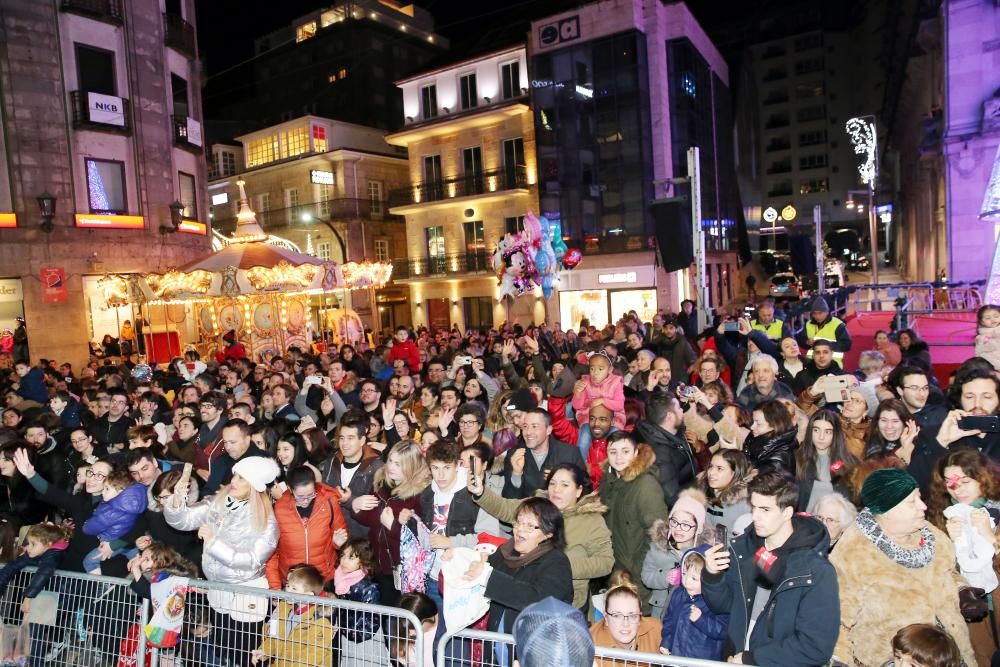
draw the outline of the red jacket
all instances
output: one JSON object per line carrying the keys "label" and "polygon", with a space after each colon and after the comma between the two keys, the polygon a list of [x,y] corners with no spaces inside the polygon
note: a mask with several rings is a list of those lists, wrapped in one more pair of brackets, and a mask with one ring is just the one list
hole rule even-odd
{"label": "red jacket", "polygon": [[340,494],[333,488],[321,483],[316,483],[316,495],[311,516],[305,522],[297,512],[291,489],[285,492],[274,506],[274,513],[278,524],[279,538],[277,548],[267,563],[266,572],[270,588],[280,591],[291,566],[302,563],[313,564],[323,575],[325,580],[332,579],[338,560],[338,549],[333,542],[333,535],[338,530],[348,531],[348,525],[340,507]]}
{"label": "red jacket", "polygon": [[234,361],[247,358],[246,350],[242,343],[236,343],[232,345],[226,346],[224,350],[215,354],[216,360],[220,363],[230,360]]}
{"label": "red jacket", "polygon": [[395,340],[390,351],[390,364],[399,359],[406,362],[411,373],[418,373],[421,367],[418,348],[412,340],[408,339],[401,343]]}
{"label": "red jacket", "polygon": [[[579,430],[578,425],[566,417],[567,398],[559,398],[550,396],[547,403],[552,425],[552,435],[558,439],[573,445],[578,444]],[[591,478],[594,490],[598,490],[603,473],[602,464],[607,458],[607,447],[606,438],[593,438],[587,456],[586,465],[587,471]]]}

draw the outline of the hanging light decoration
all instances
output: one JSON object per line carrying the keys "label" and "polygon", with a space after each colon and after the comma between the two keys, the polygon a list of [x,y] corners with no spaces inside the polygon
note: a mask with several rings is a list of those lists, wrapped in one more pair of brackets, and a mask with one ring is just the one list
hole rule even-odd
{"label": "hanging light decoration", "polygon": [[351,290],[358,289],[381,288],[390,280],[393,267],[391,262],[377,262],[365,261],[363,262],[349,262],[341,266],[346,288]]}

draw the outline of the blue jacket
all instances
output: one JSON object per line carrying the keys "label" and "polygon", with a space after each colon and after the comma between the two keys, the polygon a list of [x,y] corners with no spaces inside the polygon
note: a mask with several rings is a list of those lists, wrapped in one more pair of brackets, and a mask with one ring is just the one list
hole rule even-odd
{"label": "blue jacket", "polygon": [[[663,619],[661,642],[660,646],[669,649],[671,656],[694,658],[719,661],[729,622],[729,615],[725,613],[716,613],[711,610],[702,595],[691,596],[682,586],[677,586],[671,594]],[[701,616],[696,622],[691,622],[689,616],[691,607],[698,607],[701,611]],[[686,552],[682,559],[682,565],[692,552],[705,553],[708,544]]]}
{"label": "blue jacket", "polygon": [[81,427],[81,413],[80,415],[81,406],[79,402],[72,398],[67,404],[60,416],[63,428],[73,429]]}
{"label": "blue jacket", "polygon": [[47,582],[59,567],[69,543],[67,540],[59,540],[39,556],[33,558],[25,554],[6,564],[0,571],[0,593],[4,590],[11,579],[26,567],[35,566],[37,569],[24,590],[23,598],[34,598],[45,589]]}
{"label": "blue jacket", "polygon": [[[342,632],[346,632],[346,638],[353,643],[360,643],[368,640],[379,631],[380,624],[380,615],[366,612],[357,612],[353,610],[341,609],[339,613],[339,627]],[[341,599],[373,605],[380,604],[380,592],[377,584],[369,576],[351,586],[350,590],[347,595],[337,596]]]}
{"label": "blue jacket", "polygon": [[[774,585],[750,637],[749,651],[744,652],[742,663],[772,667],[801,667],[827,664],[832,657],[840,626],[839,590],[835,570],[826,557],[830,547],[829,535],[822,523],[813,517],[797,515],[792,518],[794,531],[784,547],[791,551],[786,555],[785,571],[780,581]],[[752,525],[744,534],[730,541],[728,548],[731,556],[729,569],[715,575],[703,571],[702,586],[704,599],[714,612],[730,614],[728,635],[732,655],[743,651],[759,575],[753,560],[758,539]]]}
{"label": "blue jacket", "polygon": [[48,393],[44,379],[44,374],[38,367],[32,367],[25,376],[19,379],[19,386],[17,393],[22,399],[27,400],[34,401],[44,406],[48,400]]}
{"label": "blue jacket", "polygon": [[133,483],[109,501],[102,501],[95,510],[93,515],[85,522],[83,529],[85,534],[98,537],[102,541],[113,541],[128,533],[133,527],[138,517],[147,509],[147,488],[140,483]]}

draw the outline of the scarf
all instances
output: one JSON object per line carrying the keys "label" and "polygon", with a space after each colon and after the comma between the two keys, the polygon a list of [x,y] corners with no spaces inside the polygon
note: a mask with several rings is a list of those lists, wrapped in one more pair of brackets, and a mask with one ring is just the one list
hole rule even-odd
{"label": "scarf", "polygon": [[544,542],[527,554],[518,554],[514,549],[514,542],[512,538],[501,546],[499,551],[506,565],[512,569],[518,569],[534,562],[553,550],[554,546],[551,541]]}
{"label": "scarf", "polygon": [[335,591],[336,595],[340,596],[347,595],[355,584],[361,581],[365,578],[366,574],[365,570],[361,568],[349,573],[343,571],[342,567],[338,566],[335,570],[334,575]]}
{"label": "scarf", "polygon": [[859,513],[856,519],[856,525],[861,533],[881,552],[896,563],[911,569],[916,569],[928,566],[931,562],[935,553],[935,537],[926,525],[920,529],[921,539],[920,544],[917,548],[909,549],[901,546],[892,541],[882,530],[876,521],[870,510],[866,508]]}

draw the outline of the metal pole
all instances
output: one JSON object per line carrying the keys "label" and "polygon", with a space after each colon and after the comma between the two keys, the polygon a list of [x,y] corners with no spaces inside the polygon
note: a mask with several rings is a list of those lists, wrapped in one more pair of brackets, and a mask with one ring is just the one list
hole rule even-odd
{"label": "metal pole", "polygon": [[707,327],[709,322],[709,307],[708,290],[706,282],[706,255],[704,231],[702,227],[702,216],[700,178],[700,152],[698,147],[690,147],[687,152],[687,160],[688,176],[690,180],[692,224],[692,240],[694,255],[696,293],[696,307],[698,330],[701,331]]}
{"label": "metal pole", "polygon": [[872,284],[879,285],[878,241],[878,222],[874,205],[875,200],[874,191],[874,181],[869,186],[869,194],[868,211],[871,242],[871,264]]}
{"label": "metal pole", "polygon": [[822,246],[822,225],[821,206],[817,204],[813,209],[813,220],[815,227],[815,254],[816,268],[818,283],[818,293],[822,294],[825,288],[825,259]]}

